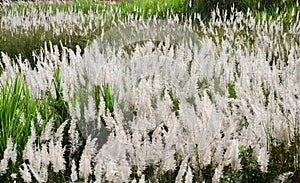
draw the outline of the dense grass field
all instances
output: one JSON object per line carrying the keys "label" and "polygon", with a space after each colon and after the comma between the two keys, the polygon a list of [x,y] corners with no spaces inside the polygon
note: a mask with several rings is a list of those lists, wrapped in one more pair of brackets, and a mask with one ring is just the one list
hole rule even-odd
{"label": "dense grass field", "polygon": [[197,0],[151,0],[123,1],[75,0],[66,2],[56,1],[0,1],[0,182],[300,182],[300,22],[300,7],[297,1],[288,0],[284,1],[243,0],[239,1]]}

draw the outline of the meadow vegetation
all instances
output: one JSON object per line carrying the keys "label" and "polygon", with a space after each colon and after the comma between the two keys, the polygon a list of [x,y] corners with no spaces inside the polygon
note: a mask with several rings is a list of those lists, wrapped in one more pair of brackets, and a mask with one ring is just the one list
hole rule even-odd
{"label": "meadow vegetation", "polygon": [[297,1],[288,0],[282,1],[244,0],[240,1],[196,0],[143,0],[112,3],[101,1],[76,0],[68,2],[50,3],[46,1],[33,2],[19,1],[0,7],[0,180],[6,182],[200,182],[299,182],[300,172],[300,39],[300,7]]}

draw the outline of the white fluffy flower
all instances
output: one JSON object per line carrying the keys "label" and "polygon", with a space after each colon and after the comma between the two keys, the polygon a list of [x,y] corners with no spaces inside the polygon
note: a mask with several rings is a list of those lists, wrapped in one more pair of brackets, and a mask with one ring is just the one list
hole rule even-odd
{"label": "white fluffy flower", "polygon": [[70,123],[70,127],[68,131],[68,133],[70,137],[71,149],[70,147],[71,154],[75,152],[78,146],[79,142],[79,134],[77,130],[76,129],[76,121],[72,118]]}
{"label": "white fluffy flower", "polygon": [[53,167],[53,171],[57,173],[57,172],[65,170],[65,161],[64,156],[65,148],[63,148],[61,142],[56,142],[55,145],[52,138],[51,141],[49,143],[49,152],[50,162],[51,162]]}
{"label": "white fluffy flower", "polygon": [[296,67],[297,78],[298,86],[299,91],[300,89],[300,60]]}
{"label": "white fluffy flower", "polygon": [[40,136],[41,141],[46,141],[50,139],[52,135],[53,121],[52,117],[47,123],[45,127],[42,132],[41,137]]}
{"label": "white fluffy flower", "polygon": [[74,160],[72,160],[71,175],[71,181],[73,182],[77,181],[78,177],[76,167],[76,165]]}
{"label": "white fluffy flower", "polygon": [[225,157],[223,157],[229,161],[226,163],[230,163],[232,167],[236,170],[240,169],[241,167],[239,157],[238,159],[239,153],[239,141],[236,139],[233,140],[232,139],[228,145],[227,152],[226,150]]}
{"label": "white fluffy flower", "polygon": [[193,174],[190,166],[188,166],[188,170],[185,177],[185,182],[188,183],[192,183],[193,181]]}
{"label": "white fluffy flower", "polygon": [[27,142],[23,151],[23,160],[24,160],[28,159],[30,163],[34,161],[34,156],[35,148],[34,143],[36,139],[36,135],[35,130],[34,123],[35,122],[31,121],[31,136],[29,137]]}
{"label": "white fluffy flower", "polygon": [[223,168],[222,165],[219,165],[215,170],[214,177],[213,175],[212,181],[213,183],[217,183],[220,182],[220,178],[222,177],[222,172]]}
{"label": "white fluffy flower", "polygon": [[269,159],[267,148],[268,147],[263,147],[259,150],[258,161],[260,163],[261,167],[261,171],[266,172],[267,172],[268,165]]}
{"label": "white fluffy flower", "polygon": [[17,155],[16,151],[16,147],[13,143],[11,138],[11,136],[8,140],[6,149],[5,149],[3,158],[0,163],[0,175],[6,173],[7,167],[8,169],[8,163],[10,159],[13,163],[16,161]]}
{"label": "white fluffy flower", "polygon": [[89,136],[86,142],[86,145],[83,151],[79,164],[79,176],[83,178],[84,178],[85,181],[87,181],[89,177],[92,173],[92,169],[91,162],[95,153],[96,143],[96,139],[91,140],[91,137]]}
{"label": "white fluffy flower", "polygon": [[21,165],[24,167],[22,170],[21,166],[19,169],[21,176],[23,180],[23,181],[27,183],[32,181],[31,175],[27,166],[26,163],[24,163]]}
{"label": "white fluffy flower", "polygon": [[178,174],[177,174],[175,182],[177,183],[182,182],[182,178],[185,173],[187,169],[189,157],[190,156],[186,156],[184,160],[182,161]]}

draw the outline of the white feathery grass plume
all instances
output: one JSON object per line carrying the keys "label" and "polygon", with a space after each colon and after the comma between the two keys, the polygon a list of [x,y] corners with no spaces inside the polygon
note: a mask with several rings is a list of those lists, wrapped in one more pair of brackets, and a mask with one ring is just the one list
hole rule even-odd
{"label": "white feathery grass plume", "polygon": [[53,142],[53,139],[51,139],[49,143],[49,158],[52,165],[53,170],[56,174],[57,173],[60,171],[64,171],[65,169],[65,163],[66,163],[64,158],[65,148],[66,147],[62,147],[61,141]]}
{"label": "white feathery grass plume", "polygon": [[74,111],[75,109],[74,119],[81,119],[81,109],[80,104],[81,103],[77,102],[76,102],[75,107]]}
{"label": "white feathery grass plume", "polygon": [[76,165],[74,158],[72,161],[71,170],[71,180],[72,182],[76,182],[78,180],[78,176],[76,168],[77,168]]}
{"label": "white feathery grass plume", "polygon": [[175,117],[175,112],[172,111],[172,104],[173,106],[172,100],[171,100],[169,95],[165,95],[163,99],[161,100],[157,99],[157,107],[153,109],[153,113],[151,117],[155,118],[154,119],[154,121],[161,122],[163,122],[168,128],[172,129],[176,120],[174,119]]}
{"label": "white feathery grass plume", "polygon": [[15,179],[17,179],[17,173],[13,173],[9,176],[14,180],[14,183],[16,183]]}
{"label": "white feathery grass plume", "polygon": [[163,160],[165,158],[173,152],[171,150],[171,153],[168,153],[168,149],[167,151],[164,147],[163,140],[163,133],[161,132],[161,128],[163,127],[157,127],[154,131],[152,135],[151,134],[152,141],[149,145],[150,151],[148,152],[149,156],[148,154],[151,163],[156,164]]}
{"label": "white feathery grass plume", "polygon": [[[187,103],[183,103],[178,107],[180,108],[179,112],[180,120],[180,132],[176,135],[178,136],[177,143],[178,144],[176,148],[181,149],[183,154],[192,152],[194,147],[193,146],[199,142],[197,141],[201,142],[203,141],[201,136],[196,136],[199,134],[203,134],[199,131],[201,130],[201,125],[199,128],[198,124],[202,122],[196,114],[193,108],[194,107]],[[206,147],[206,145],[204,144],[199,144],[199,146],[204,147],[202,146]]]}
{"label": "white feathery grass plume", "polygon": [[260,168],[262,172],[267,172],[268,168],[269,158],[267,148],[265,145],[264,147],[260,148],[258,156],[257,155],[258,159],[257,158],[258,163],[262,166]]}
{"label": "white feathery grass plume", "polygon": [[105,167],[105,156],[104,158],[102,154],[101,153],[101,149],[96,156],[96,157],[95,161],[96,163],[94,170],[95,180],[96,178],[95,183],[99,183],[103,182],[102,177],[105,172],[104,173],[105,169],[104,171]]}
{"label": "white feathery grass plume", "polygon": [[41,164],[42,162],[43,166],[48,167],[49,163],[50,165],[50,159],[51,161],[48,151],[48,147],[49,147],[48,143],[44,143],[46,144],[42,144],[42,148],[40,152],[41,160]]}
{"label": "white feathery grass plume", "polygon": [[66,124],[67,126],[68,120],[67,120],[61,124],[53,136],[54,140],[54,142],[62,142],[65,128]]}
{"label": "white feathery grass plume", "polygon": [[103,117],[107,126],[105,127],[109,129],[110,129],[110,130],[115,128],[117,124],[115,120],[112,116],[111,112],[108,110],[106,115],[104,116]]}
{"label": "white feathery grass plume", "polygon": [[[99,106],[98,115],[101,116],[105,116],[106,115],[105,110],[106,110],[105,107],[105,102],[103,97],[99,92],[99,97],[100,101],[99,102]],[[101,127],[100,125],[99,127]]]}
{"label": "white feathery grass plume", "polygon": [[93,172],[91,164],[94,158],[94,156],[96,152],[96,143],[97,139],[95,138],[91,140],[91,137],[89,136],[86,142],[86,144],[81,156],[81,158],[79,164],[79,176],[85,180],[86,181],[88,181],[89,177],[92,173]]}
{"label": "white feathery grass plume", "polygon": [[145,183],[146,181],[145,179],[145,175],[143,174],[140,179],[139,182],[140,183]]}
{"label": "white feathery grass plume", "polygon": [[212,151],[209,147],[208,149],[205,149],[205,151],[203,155],[203,158],[199,157],[203,160],[202,161],[204,167],[210,165],[212,162],[212,155],[213,157]]}
{"label": "white feathery grass plume", "polygon": [[112,181],[118,180],[117,175],[118,172],[117,167],[118,165],[113,161],[108,161],[106,164],[106,175],[105,173],[106,180],[110,181],[108,182],[114,182]]}
{"label": "white feathery grass plume", "polygon": [[[254,130],[251,123],[248,127],[242,127],[242,129],[240,130],[240,134],[236,133],[234,135],[236,139],[237,140],[238,140],[240,145],[249,146],[249,145],[256,148],[259,148],[259,143],[260,145],[261,141],[260,137],[257,136],[253,130]],[[236,124],[236,129],[239,128],[241,128],[237,125]],[[231,144],[231,139],[230,142]]]}
{"label": "white feathery grass plume", "polygon": [[175,182],[178,183],[182,182],[182,179],[186,171],[187,171],[188,161],[190,157],[188,156],[186,156],[183,160],[180,166],[180,168],[176,177],[176,178]]}
{"label": "white feathery grass plume", "polygon": [[23,165],[23,170],[20,166],[19,169],[19,171],[23,180],[23,181],[27,183],[32,182],[32,178],[31,173],[30,173],[28,168],[25,162],[24,164],[23,162],[22,167]]}
{"label": "white feathery grass plume", "polygon": [[118,171],[120,175],[120,181],[123,182],[128,182],[131,174],[132,174],[131,168],[127,160],[123,159],[124,160],[120,160],[118,168]]}
{"label": "white feathery grass plume", "polygon": [[289,142],[290,138],[289,135],[290,135],[289,131],[290,132],[289,128],[288,123],[284,117],[282,116],[281,116],[278,121],[273,124],[274,126],[272,130],[273,130],[272,136],[278,138],[276,139],[286,140],[284,141]]}
{"label": "white feathery grass plume", "polygon": [[[34,54],[34,59],[38,59],[37,60],[35,65],[36,69],[32,69],[30,65],[28,60],[24,60],[23,62],[22,58],[17,58],[18,65],[20,65],[20,71],[26,78],[26,80],[30,94],[33,94],[39,96],[46,91],[50,91],[53,97],[57,97],[56,96],[55,88],[52,82],[54,79],[53,73],[57,64],[52,60],[48,58],[51,53],[47,51],[47,49],[42,48],[40,52],[41,52],[40,56],[38,56]],[[51,47],[51,42],[50,45]],[[47,46],[46,44],[45,47]],[[51,51],[54,52],[56,51]]]}
{"label": "white feathery grass plume", "polygon": [[53,168],[54,173],[55,172],[64,171],[65,169],[65,158],[64,160],[65,147],[62,147],[62,143],[65,126],[66,126],[68,121],[66,121],[60,125],[56,132],[51,139],[48,145],[49,145],[49,158]]}
{"label": "white feathery grass plume", "polygon": [[0,175],[5,174],[8,167],[8,163],[10,159],[13,163],[16,161],[17,156],[16,149],[16,145],[12,142],[12,138],[10,136],[7,142],[6,148],[4,152],[3,158],[0,162]]}
{"label": "white feathery grass plume", "polygon": [[122,130],[119,131],[116,131],[116,136],[112,134],[108,137],[108,140],[99,151],[95,159],[96,164],[95,166],[95,170],[94,175],[95,173],[97,182],[102,182],[100,181],[104,178],[102,176],[104,175],[107,181],[122,182],[128,182],[131,172],[131,168],[129,160],[131,158],[128,152],[134,150],[129,148],[131,148],[126,136]]}
{"label": "white feathery grass plume", "polygon": [[79,145],[79,134],[77,130],[76,129],[76,122],[74,118],[73,120],[73,116],[70,122],[70,127],[68,131],[68,132],[70,139],[71,146],[70,149],[70,153],[73,154],[77,149]]}
{"label": "white feathery grass plume", "polygon": [[[48,177],[48,168],[49,162],[47,149],[47,145],[45,144],[42,145],[42,149],[40,150],[39,151],[39,146],[36,146],[35,142],[36,136],[34,123],[35,122],[31,121],[31,135],[28,140],[25,146],[25,148],[23,152],[23,160],[28,160],[29,162],[28,167],[32,173],[32,174],[38,182],[43,182],[47,181]],[[24,164],[24,171],[26,171],[26,168]]]}
{"label": "white feathery grass plume", "polygon": [[52,139],[52,135],[53,123],[54,121],[52,117],[47,123],[42,132],[40,139],[42,141],[46,141],[50,140],[51,137]]}
{"label": "white feathery grass plume", "polygon": [[[224,149],[227,149],[228,140],[224,138],[218,137],[214,143],[212,144],[211,149],[212,149],[214,153],[213,154],[211,157],[211,163],[216,165],[223,164],[224,164]],[[229,133],[225,132],[223,133],[226,134],[225,137],[229,135],[226,135]],[[207,155],[206,153],[205,156]]]}
{"label": "white feathery grass plume", "polygon": [[190,166],[188,166],[188,169],[185,177],[185,181],[183,182],[188,183],[192,183],[193,181],[193,174]]}
{"label": "white feathery grass plume", "polygon": [[173,170],[173,171],[175,170],[177,166],[176,165],[176,161],[174,157],[175,156],[171,156],[167,158],[163,161],[163,169],[164,171]]}
{"label": "white feathery grass plume", "polygon": [[215,170],[215,172],[213,176],[212,181],[214,183],[219,183],[221,178],[223,174],[222,173],[223,169],[223,165],[219,164],[219,165]]}
{"label": "white feathery grass plume", "polygon": [[74,93],[76,89],[77,73],[76,68],[80,69],[79,65],[78,67],[76,61],[77,60],[72,60],[72,62],[68,63],[69,57],[69,52],[68,48],[62,46],[61,60],[62,61],[58,63],[60,70],[60,74],[59,72],[63,97],[66,102],[72,102],[73,96]]}
{"label": "white feathery grass plume", "polygon": [[37,181],[38,182],[46,182],[48,178],[48,167],[46,166],[41,165],[39,168],[35,167],[37,165],[33,165],[33,167],[30,163],[29,165],[27,165],[32,173],[34,177]]}
{"label": "white feathery grass plume", "polygon": [[148,92],[151,92],[151,89],[149,81],[147,81],[144,79],[142,79],[139,84],[139,87],[137,91],[137,100],[134,104],[137,110],[137,116],[141,118],[145,118],[151,116],[152,112],[151,101],[151,93]]}
{"label": "white feathery grass plume", "polygon": [[[63,148],[61,143],[62,141],[62,135],[64,127],[66,124],[66,122],[61,125],[53,137],[50,133],[51,133],[52,124],[48,126],[48,132],[43,132],[49,135],[43,135],[44,139],[50,140],[49,143],[42,144],[41,151],[39,147],[35,145],[35,139],[36,137],[34,123],[32,120],[31,125],[31,135],[26,144],[23,154],[23,159],[29,161],[29,164],[27,165],[38,182],[42,182],[47,181],[48,177],[48,168],[50,161],[54,172],[57,172],[65,170],[65,165],[64,154],[65,148]],[[48,122],[51,124],[51,121]]]}
{"label": "white feathery grass plume", "polygon": [[[195,96],[195,100],[196,110],[194,113],[200,118],[198,121],[194,134],[197,141],[196,142],[198,145],[198,150],[202,149],[202,150],[209,147],[210,145],[215,139],[219,134],[222,126],[222,118],[224,117],[222,113],[218,112],[218,111],[215,104],[210,100],[209,96],[208,96],[205,92],[202,100],[198,97],[200,96]],[[203,139],[207,139],[205,143],[203,143]],[[200,132],[196,131],[199,130]]]}
{"label": "white feathery grass plume", "polygon": [[27,160],[28,158],[29,162],[34,162],[35,147],[34,143],[36,139],[36,132],[35,128],[34,123],[35,122],[31,121],[31,136],[29,137],[24,149],[23,154],[23,160]]}
{"label": "white feathery grass plume", "polygon": [[[87,105],[88,106],[84,107],[84,118],[85,122],[84,122],[86,126],[87,129],[85,130],[90,130],[90,128],[94,128],[94,124],[92,123],[96,120],[95,118],[97,117],[96,110],[95,102],[92,96],[89,95],[87,98],[88,102],[87,101]],[[92,126],[90,127],[88,126]]]}
{"label": "white feathery grass plume", "polygon": [[6,54],[2,52],[1,51],[2,63],[0,65],[3,70],[3,72],[0,77],[0,79],[1,83],[5,83],[5,81],[9,81],[10,78],[15,78],[18,72],[18,70],[15,65],[10,64],[12,63],[12,62],[9,56]]}
{"label": "white feathery grass plume", "polygon": [[134,130],[132,135],[131,142],[130,142],[133,148],[134,149],[138,149],[136,150],[140,149],[140,145],[142,137],[142,134],[140,133],[136,130]]}
{"label": "white feathery grass plume", "polygon": [[298,89],[300,92],[300,61],[298,61],[298,63],[296,67],[297,81],[298,85]]}
{"label": "white feathery grass plume", "polygon": [[294,174],[294,172],[288,172],[284,173],[280,175],[279,175],[277,179],[281,182],[284,182],[290,178],[290,176],[293,176]]}
{"label": "white feathery grass plume", "polygon": [[[232,167],[236,170],[239,170],[241,167],[239,157],[238,159],[239,153],[239,141],[236,139],[232,139],[234,140],[231,140],[227,146],[228,147],[226,152],[224,156],[224,160],[229,162],[227,162],[228,163],[230,163]],[[226,162],[225,161],[225,166],[226,164]]]}

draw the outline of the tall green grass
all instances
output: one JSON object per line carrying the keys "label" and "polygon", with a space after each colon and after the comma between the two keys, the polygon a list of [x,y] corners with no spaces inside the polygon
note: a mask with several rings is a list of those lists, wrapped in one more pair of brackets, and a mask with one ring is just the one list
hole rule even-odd
{"label": "tall green grass", "polygon": [[[9,169],[7,173],[10,174],[17,171],[17,167],[21,166],[21,157],[20,155],[24,148],[30,135],[30,131],[31,121],[36,121],[36,111],[38,103],[34,98],[29,95],[28,89],[24,83],[24,79],[20,76],[18,76],[14,79],[10,79],[10,80],[0,84],[0,132],[1,130],[0,139],[0,159],[5,158],[3,153],[7,147],[7,142],[10,137],[13,143],[17,145],[17,155],[18,153],[17,161],[13,164],[9,164]],[[5,176],[5,181],[11,181],[9,176]]]}
{"label": "tall green grass", "polygon": [[[36,114],[36,109],[37,101],[29,95],[28,89],[24,83],[24,79],[20,76],[18,76],[14,79],[10,79],[13,81],[7,81],[3,83],[0,83],[0,127],[1,131],[0,146],[0,151],[4,152],[8,138],[12,138],[14,143],[19,143],[19,150],[21,150],[23,145],[26,144],[28,137],[30,134],[30,124],[31,120],[35,118]],[[2,153],[0,156],[2,157]]]}

